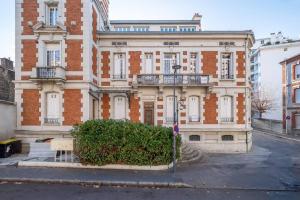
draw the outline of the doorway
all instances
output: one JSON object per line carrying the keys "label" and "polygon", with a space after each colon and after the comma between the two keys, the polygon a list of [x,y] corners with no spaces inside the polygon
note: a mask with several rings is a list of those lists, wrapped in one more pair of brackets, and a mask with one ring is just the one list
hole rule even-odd
{"label": "doorway", "polygon": [[154,102],[144,102],[144,124],[153,125],[154,125]]}

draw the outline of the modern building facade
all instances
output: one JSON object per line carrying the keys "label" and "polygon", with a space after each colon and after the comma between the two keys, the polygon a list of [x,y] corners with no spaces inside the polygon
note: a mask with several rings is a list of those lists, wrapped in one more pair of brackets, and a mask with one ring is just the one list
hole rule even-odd
{"label": "modern building facade", "polygon": [[176,79],[176,104],[179,110],[177,116],[183,141],[207,151],[218,152],[244,152],[251,148],[251,135],[250,68],[249,52],[254,40],[252,31],[203,31],[201,27],[201,15],[195,14],[192,20],[108,20],[109,1],[67,0],[17,0],[16,19],[16,66],[17,70],[16,95],[18,106],[18,136],[27,142],[37,137],[67,137],[73,125],[91,119],[125,119],[152,125],[173,126],[173,85],[174,79],[172,66],[178,64],[182,66]]}
{"label": "modern building facade", "polygon": [[300,134],[300,54],[298,54],[285,60],[280,63],[282,66],[282,88],[283,94],[282,92],[283,111],[282,109],[283,114],[282,118],[283,122],[283,129],[287,129],[286,130],[288,134]]}
{"label": "modern building facade", "polygon": [[262,94],[268,96],[272,100],[274,105],[273,108],[266,113],[264,113],[262,117],[266,119],[278,120],[282,121],[282,72],[280,62],[300,52],[300,40],[295,40],[289,39],[283,36],[284,35],[280,32],[276,34],[272,33],[270,37],[256,40],[251,52],[251,81],[253,88],[253,95],[259,95],[261,91],[263,93],[269,93],[267,94]]}

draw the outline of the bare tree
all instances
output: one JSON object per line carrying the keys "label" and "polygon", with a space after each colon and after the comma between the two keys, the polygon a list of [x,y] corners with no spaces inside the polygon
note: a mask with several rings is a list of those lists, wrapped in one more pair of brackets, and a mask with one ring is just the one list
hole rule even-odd
{"label": "bare tree", "polygon": [[260,119],[262,118],[262,114],[267,112],[268,111],[275,109],[276,106],[275,101],[271,94],[270,90],[262,89],[259,90],[261,91],[252,94],[252,105],[251,103],[252,108],[252,112],[254,112],[259,113],[259,117]]}

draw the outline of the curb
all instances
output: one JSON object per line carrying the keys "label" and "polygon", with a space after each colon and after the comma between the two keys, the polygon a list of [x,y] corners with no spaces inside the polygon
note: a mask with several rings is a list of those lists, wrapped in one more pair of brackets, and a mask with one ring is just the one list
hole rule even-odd
{"label": "curb", "polygon": [[300,142],[300,139],[296,139],[287,137],[282,135],[277,134],[273,134],[262,130],[256,129],[255,130],[255,131],[260,132],[260,133],[272,136],[279,138],[283,138],[284,139],[293,141]]}
{"label": "curb", "polygon": [[121,165],[112,165],[114,164],[101,166],[84,165],[80,163],[76,163],[58,162],[48,162],[28,161],[19,161],[18,164],[19,167],[37,167],[56,168],[65,168],[84,169],[103,169],[122,170],[129,170],[148,171],[162,171],[171,169],[173,165],[173,163],[169,164],[170,165],[150,166],[141,166]]}
{"label": "curb", "polygon": [[192,188],[193,186],[180,182],[148,182],[140,181],[142,182],[136,181],[99,181],[87,181],[72,179],[68,180],[64,179],[43,179],[23,178],[0,178],[0,182],[17,183],[32,183],[53,184],[57,184],[78,185],[85,185],[112,186],[117,186],[138,187],[150,187],[171,188]]}

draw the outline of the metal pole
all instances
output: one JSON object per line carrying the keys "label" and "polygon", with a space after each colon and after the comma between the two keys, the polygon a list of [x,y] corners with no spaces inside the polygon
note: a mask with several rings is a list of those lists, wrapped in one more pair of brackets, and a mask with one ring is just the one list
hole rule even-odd
{"label": "metal pole", "polygon": [[176,136],[174,128],[176,123],[176,104],[175,106],[176,100],[175,101],[176,95],[175,91],[176,83],[176,74],[177,70],[175,68],[174,70],[174,74],[173,91],[173,99],[174,97],[173,102],[173,173],[175,173],[176,169]]}

